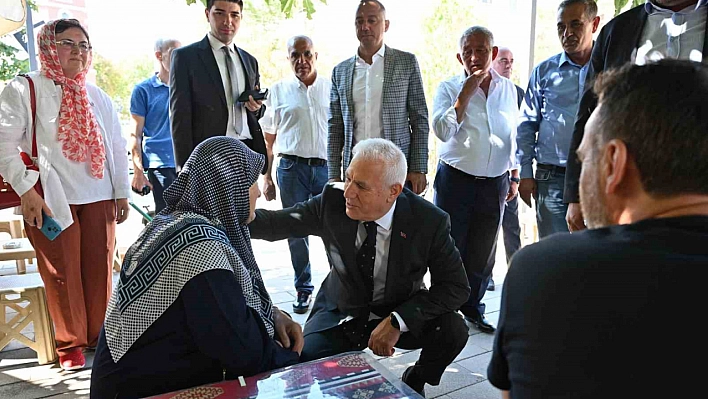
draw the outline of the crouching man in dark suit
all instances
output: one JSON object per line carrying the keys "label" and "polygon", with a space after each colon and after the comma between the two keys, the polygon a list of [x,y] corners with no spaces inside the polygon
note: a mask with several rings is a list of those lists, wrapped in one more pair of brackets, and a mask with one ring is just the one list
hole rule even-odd
{"label": "crouching man in dark suit", "polygon": [[[256,219],[250,224],[251,237],[271,241],[313,235],[322,237],[327,252],[331,268],[319,291],[304,330],[305,342],[301,360],[306,361],[369,347],[376,355],[391,356],[395,347],[403,349],[423,348],[419,360],[403,373],[403,381],[419,393],[423,393],[424,384],[438,385],[445,369],[464,348],[468,336],[466,324],[456,312],[469,296],[470,290],[460,256],[450,235],[450,222],[447,214],[432,204],[403,187],[407,172],[406,156],[396,145],[383,139],[370,139],[359,142],[353,149],[353,158],[346,172],[345,183],[327,184],[322,194],[310,200],[279,211],[256,210]],[[425,288],[422,279],[429,269],[431,276],[431,288]]]}

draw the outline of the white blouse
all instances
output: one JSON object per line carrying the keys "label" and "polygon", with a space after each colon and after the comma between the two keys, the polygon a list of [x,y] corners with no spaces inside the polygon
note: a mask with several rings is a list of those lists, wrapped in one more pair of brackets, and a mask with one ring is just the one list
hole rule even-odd
{"label": "white blouse", "polygon": [[105,145],[106,159],[103,179],[97,179],[91,176],[88,162],[74,162],[66,159],[57,138],[57,123],[62,94],[61,87],[37,72],[29,73],[35,85],[36,98],[37,138],[39,172],[27,170],[18,153],[18,148],[30,154],[32,146],[31,105],[27,79],[20,77],[13,79],[0,95],[0,173],[20,196],[34,186],[39,175],[45,195],[45,201],[52,212],[57,223],[64,229],[73,223],[69,204],[85,204],[105,200],[130,197],[126,141],[122,135],[118,116],[108,95],[95,85],[87,83],[87,92]]}

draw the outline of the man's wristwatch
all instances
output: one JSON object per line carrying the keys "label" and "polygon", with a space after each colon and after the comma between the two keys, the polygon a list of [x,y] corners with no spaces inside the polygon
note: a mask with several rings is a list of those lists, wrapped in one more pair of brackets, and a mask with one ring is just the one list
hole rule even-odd
{"label": "man's wristwatch", "polygon": [[392,312],[390,315],[390,324],[396,329],[400,331],[400,325],[398,320]]}
{"label": "man's wristwatch", "polygon": [[511,182],[514,182],[518,184],[520,183],[520,178],[516,177],[510,176],[510,178],[509,178]]}

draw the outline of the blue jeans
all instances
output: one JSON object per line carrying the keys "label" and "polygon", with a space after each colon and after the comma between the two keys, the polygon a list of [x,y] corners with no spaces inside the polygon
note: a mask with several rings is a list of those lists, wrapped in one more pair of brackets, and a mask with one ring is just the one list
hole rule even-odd
{"label": "blue jeans", "polygon": [[[283,208],[287,208],[304,201],[321,193],[328,179],[327,166],[312,166],[294,161],[289,159],[281,158],[276,171],[277,182],[280,189],[280,195]],[[312,293],[314,288],[311,282],[311,265],[309,259],[309,246],[308,237],[288,240],[292,264],[295,273],[294,282],[297,291]]]}
{"label": "blue jeans", "polygon": [[155,214],[159,213],[162,209],[166,207],[166,204],[163,197],[164,190],[172,184],[177,178],[176,168],[148,168],[148,179],[153,187],[152,191],[155,204]]}
{"label": "blue jeans", "polygon": [[537,211],[536,211],[538,227],[539,237],[542,238],[558,232],[568,232],[566,217],[568,206],[563,202],[565,174],[564,169],[557,167],[542,165],[538,165],[535,175],[538,196],[537,201]]}

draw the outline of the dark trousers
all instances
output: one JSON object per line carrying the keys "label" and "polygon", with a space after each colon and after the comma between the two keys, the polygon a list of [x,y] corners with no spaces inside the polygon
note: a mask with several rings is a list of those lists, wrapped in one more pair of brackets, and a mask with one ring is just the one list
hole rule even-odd
{"label": "dark trousers", "polygon": [[[468,338],[468,328],[458,313],[447,313],[425,323],[420,334],[416,335],[410,332],[402,333],[395,347],[401,349],[409,350],[422,348],[420,356],[414,367],[415,376],[431,385],[438,385],[441,377],[446,368],[451,364],[464,347]],[[359,319],[354,319],[330,329],[305,335],[305,343],[300,360],[303,362],[322,358],[353,350],[364,350],[368,345],[368,341],[372,332],[383,320],[377,319],[365,322]]]}
{"label": "dark trousers", "polygon": [[[512,256],[515,252],[519,250],[521,246],[520,235],[521,230],[518,215],[518,195],[506,203],[502,219],[502,230],[507,264],[509,263]],[[494,267],[497,248],[497,244],[495,241],[495,247],[492,253],[492,261]]]}
{"label": "dark trousers", "polygon": [[[321,193],[327,181],[327,165],[316,166],[300,163],[290,159],[281,158],[276,172],[276,176],[280,192],[281,202],[284,209],[304,201]],[[288,239],[289,248],[294,272],[294,284],[297,291],[312,294],[314,287],[311,282],[311,266],[309,258],[309,246],[308,237],[302,238]]]}
{"label": "dark trousers", "polygon": [[152,190],[155,204],[155,214],[159,213],[166,205],[163,195],[164,192],[177,178],[176,168],[148,168],[148,178],[153,188]]}
{"label": "dark trousers", "polygon": [[500,228],[509,184],[508,172],[494,178],[480,178],[467,174],[440,161],[434,184],[434,204],[449,214],[451,222],[451,235],[461,255],[471,289],[470,297],[460,310],[468,316],[474,316],[476,311],[480,315],[484,314],[485,306],[481,301],[486,291],[494,264],[496,242]]}

